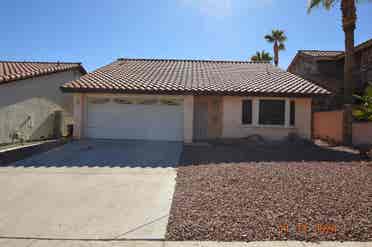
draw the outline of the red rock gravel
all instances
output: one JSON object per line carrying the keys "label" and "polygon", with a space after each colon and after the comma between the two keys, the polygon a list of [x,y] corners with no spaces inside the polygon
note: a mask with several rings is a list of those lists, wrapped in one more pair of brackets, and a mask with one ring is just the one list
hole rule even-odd
{"label": "red rock gravel", "polygon": [[213,240],[228,241],[235,240],[248,241],[271,240],[347,240],[372,241],[372,164],[362,163],[309,163],[249,163],[179,167],[176,188],[173,200],[166,236],[168,240]]}

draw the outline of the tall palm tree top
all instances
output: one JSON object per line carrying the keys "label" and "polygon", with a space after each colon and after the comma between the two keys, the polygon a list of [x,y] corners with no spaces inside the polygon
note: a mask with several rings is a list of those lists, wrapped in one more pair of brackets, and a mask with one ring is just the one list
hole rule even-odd
{"label": "tall palm tree top", "polygon": [[272,30],[272,33],[268,35],[264,35],[266,36],[264,37],[268,42],[272,43],[276,41],[281,43],[286,41],[287,39],[286,35],[285,35],[283,30]]}
{"label": "tall palm tree top", "polygon": [[277,67],[279,63],[279,51],[281,50],[285,50],[285,46],[284,43],[287,39],[287,38],[283,30],[272,30],[271,34],[265,35],[264,38],[270,43],[274,43],[273,47],[274,55],[274,63]]}

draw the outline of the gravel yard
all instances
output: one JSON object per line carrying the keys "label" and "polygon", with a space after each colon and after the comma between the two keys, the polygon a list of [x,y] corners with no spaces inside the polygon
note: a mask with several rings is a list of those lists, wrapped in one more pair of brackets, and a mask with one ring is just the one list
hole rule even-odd
{"label": "gravel yard", "polygon": [[211,164],[207,165],[179,167],[176,188],[173,200],[167,231],[167,240],[214,240],[227,241],[236,240],[249,241],[272,240],[307,240],[311,241],[326,240],[347,240],[372,241],[372,164],[360,162],[356,163],[328,163],[323,162],[290,163],[271,163]]}

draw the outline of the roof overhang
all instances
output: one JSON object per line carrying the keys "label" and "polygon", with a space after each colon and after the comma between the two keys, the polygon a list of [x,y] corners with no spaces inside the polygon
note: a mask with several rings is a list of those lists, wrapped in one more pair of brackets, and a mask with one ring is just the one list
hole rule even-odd
{"label": "roof overhang", "polygon": [[101,94],[136,94],[159,95],[184,95],[207,96],[245,96],[268,97],[284,97],[307,98],[315,97],[319,96],[332,95],[330,92],[326,93],[317,94],[313,93],[310,94],[306,93],[291,93],[269,92],[245,92],[223,91],[217,91],[195,90],[182,90],[184,91],[176,90],[129,90],[119,89],[115,90],[109,89],[105,89],[97,88],[99,89],[87,88],[70,88],[61,86],[60,88],[62,92],[67,93],[78,93]]}
{"label": "roof overhang", "polygon": [[26,74],[20,75],[13,75],[7,76],[9,77],[4,80],[0,80],[0,85],[6,84],[14,82],[28,79],[33,78],[35,78],[52,74],[63,72],[76,70],[80,72],[83,75],[87,74],[87,72],[81,63],[77,63],[78,66],[70,68],[67,68],[55,71],[52,71],[48,69],[43,70],[36,72],[31,72]]}

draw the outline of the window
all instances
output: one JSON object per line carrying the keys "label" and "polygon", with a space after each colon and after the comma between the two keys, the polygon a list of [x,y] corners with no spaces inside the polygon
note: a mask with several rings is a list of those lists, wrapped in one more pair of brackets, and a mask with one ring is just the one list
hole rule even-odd
{"label": "window", "polygon": [[285,119],[285,101],[283,100],[260,100],[259,105],[259,124],[264,125],[284,125]]}
{"label": "window", "polygon": [[181,101],[176,99],[161,99],[160,102],[161,104],[173,106],[181,105]]}
{"label": "window", "polygon": [[252,101],[250,100],[243,100],[242,103],[242,124],[252,124]]}
{"label": "window", "polygon": [[104,104],[109,102],[111,100],[107,98],[89,98],[89,103],[94,104]]}
{"label": "window", "polygon": [[290,101],[290,125],[293,126],[295,125],[295,101]]}
{"label": "window", "polygon": [[132,101],[128,99],[119,98],[115,98],[117,99],[114,99],[114,102],[118,104],[132,104]]}
{"label": "window", "polygon": [[158,103],[158,100],[156,99],[142,99],[144,100],[140,100],[136,103],[140,104],[145,105],[153,105]]}

